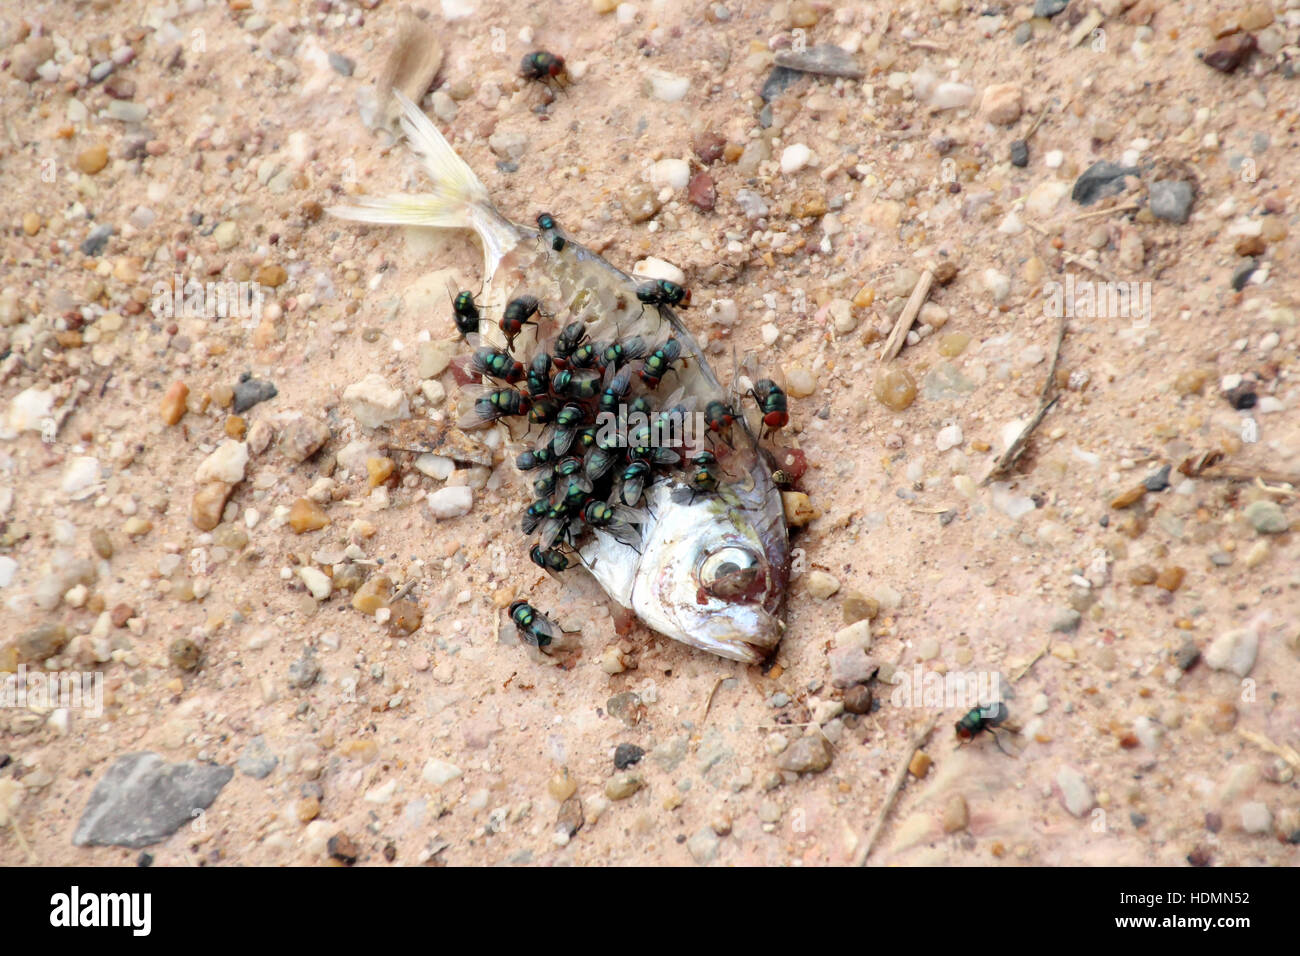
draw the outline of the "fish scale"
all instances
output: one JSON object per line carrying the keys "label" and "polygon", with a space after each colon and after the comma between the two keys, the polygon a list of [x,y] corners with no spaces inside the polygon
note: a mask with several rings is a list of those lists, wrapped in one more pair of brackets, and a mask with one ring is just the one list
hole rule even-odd
{"label": "fish scale", "polygon": [[[645,446],[655,466],[644,482],[642,507],[631,511],[619,499],[619,466],[589,482],[585,475],[557,475],[551,497],[521,504],[521,522],[541,535],[540,545],[525,542],[520,552],[545,554],[548,540],[572,529],[574,553],[607,594],[656,632],[720,656],[753,664],[772,654],[785,629],[781,620],[791,555],[780,493],[773,480],[774,463],[739,409],[739,393],[721,385],[695,339],[669,304],[644,304],[637,296],[638,281],[567,235],[512,223],[493,207],[486,189],[420,109],[398,92],[403,130],[433,183],[430,192],[414,195],[358,196],[352,205],[330,209],[332,215],[367,223],[473,230],[484,248],[484,286],[477,344],[506,349],[526,370],[542,348],[549,349],[566,323],[585,321],[589,342],[625,344],[640,337],[649,356],[673,338],[681,354],[654,390],[634,374],[624,404],[647,398],[653,414],[679,407],[688,412],[725,406],[736,409],[734,422],[719,435],[694,437],[690,445],[670,450],[683,459],[666,468],[669,450]],[[527,422],[528,387],[520,382],[517,399],[502,395],[488,410],[518,410],[495,427],[507,427],[519,454],[537,450],[536,426]],[[509,341],[498,324],[509,302],[525,294],[539,299],[539,311]],[[588,398],[555,395],[553,377],[547,394],[531,398],[581,405],[590,414],[606,381]],[[706,448],[717,462],[695,467],[686,457]],[[525,481],[548,475],[528,471]]]}

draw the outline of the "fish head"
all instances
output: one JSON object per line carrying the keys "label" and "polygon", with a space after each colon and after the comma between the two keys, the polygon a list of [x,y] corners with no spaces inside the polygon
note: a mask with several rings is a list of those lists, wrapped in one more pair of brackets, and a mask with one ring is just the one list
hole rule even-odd
{"label": "fish head", "polygon": [[772,655],[785,628],[779,616],[789,573],[789,546],[779,492],[754,494],[756,487],[741,498],[733,493],[695,496],[683,485],[664,482],[654,487],[648,507],[657,517],[645,531],[631,596],[634,613],[657,631],[682,642],[723,657],[754,664]]}

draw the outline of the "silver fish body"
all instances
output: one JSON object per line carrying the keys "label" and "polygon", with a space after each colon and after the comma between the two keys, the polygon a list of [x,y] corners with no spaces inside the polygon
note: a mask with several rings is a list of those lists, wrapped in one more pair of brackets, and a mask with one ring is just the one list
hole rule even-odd
{"label": "silver fish body", "polygon": [[[725,658],[754,663],[769,657],[784,631],[781,618],[791,556],[781,497],[772,477],[774,465],[739,412],[724,443],[697,436],[680,451],[717,450],[719,481],[717,492],[701,493],[678,475],[662,475],[645,489],[645,506],[638,519],[639,543],[632,546],[601,527],[590,527],[574,545],[585,566],[608,595],[658,633]],[[484,314],[501,315],[507,301],[526,292],[544,302],[541,313],[514,338],[513,351],[524,363],[569,322],[582,319],[592,340],[626,342],[639,335],[650,351],[675,338],[682,353],[669,378],[657,387],[680,407],[696,413],[717,401],[736,406],[740,399],[719,383],[697,342],[670,307],[643,304],[635,295],[639,282],[567,236],[557,249],[552,236],[505,219],[490,202],[485,188],[418,107],[398,93],[405,133],[433,181],[433,192],[413,196],[359,197],[356,204],[330,210],[334,215],[367,223],[471,229],[479,236],[485,256]],[[484,317],[479,330],[484,341],[504,348],[506,339],[497,324]]]}

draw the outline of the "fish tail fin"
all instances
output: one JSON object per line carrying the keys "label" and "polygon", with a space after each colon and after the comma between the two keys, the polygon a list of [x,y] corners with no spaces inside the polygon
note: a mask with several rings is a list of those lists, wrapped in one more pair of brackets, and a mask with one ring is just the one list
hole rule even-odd
{"label": "fish tail fin", "polygon": [[411,147],[420,159],[433,184],[433,191],[416,195],[356,196],[350,205],[331,207],[327,212],[337,217],[365,223],[455,229],[471,229],[478,234],[484,249],[486,275],[490,277],[500,260],[519,239],[516,230],[492,205],[486,188],[470,168],[458,155],[430,119],[405,95],[395,89],[394,94],[401,109],[401,124]]}

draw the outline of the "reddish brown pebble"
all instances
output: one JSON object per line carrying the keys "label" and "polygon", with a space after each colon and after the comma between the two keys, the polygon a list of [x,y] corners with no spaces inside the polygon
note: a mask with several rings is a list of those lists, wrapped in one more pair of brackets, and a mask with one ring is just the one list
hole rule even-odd
{"label": "reddish brown pebble", "polygon": [[713,179],[707,172],[700,172],[693,177],[689,183],[687,192],[689,201],[699,209],[706,212],[713,210],[716,204],[717,194]]}
{"label": "reddish brown pebble", "polygon": [[845,709],[849,714],[865,714],[870,712],[873,698],[870,688],[865,685],[857,685],[845,691],[843,701]]}
{"label": "reddish brown pebble", "polygon": [[1223,73],[1230,73],[1236,70],[1241,64],[1256,48],[1256,41],[1253,35],[1248,32],[1225,37],[1215,42],[1205,53],[1204,62],[1209,66]]}
{"label": "reddish brown pebble", "polygon": [[131,606],[124,603],[120,603],[111,610],[111,621],[114,627],[121,628],[125,627],[128,621],[134,614],[134,610]]}
{"label": "reddish brown pebble", "polygon": [[722,157],[727,141],[722,137],[714,133],[701,133],[694,138],[693,147],[698,158],[705,164],[712,164]]}

